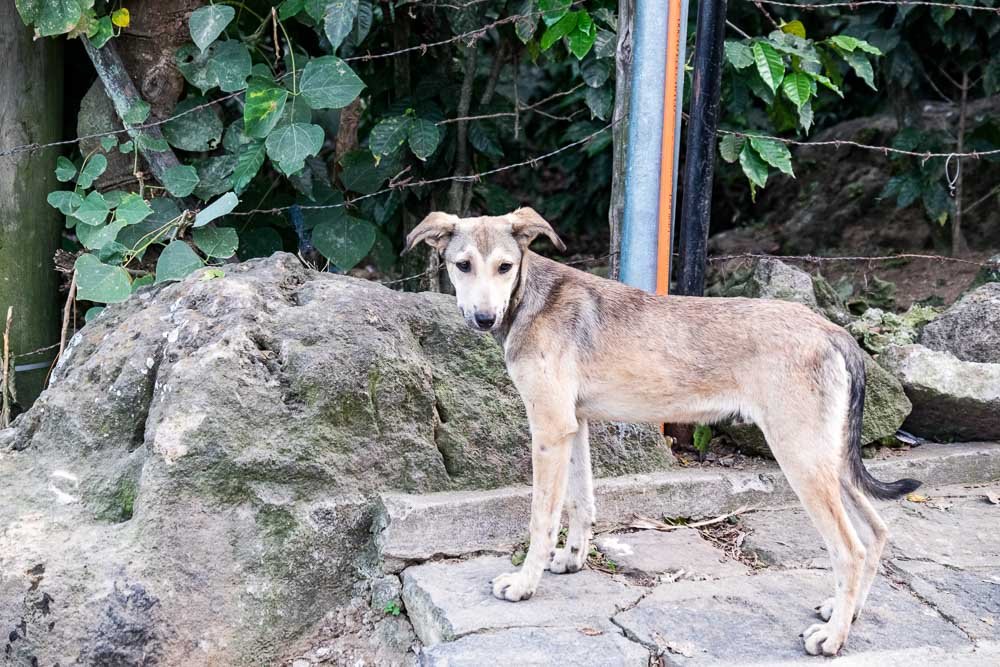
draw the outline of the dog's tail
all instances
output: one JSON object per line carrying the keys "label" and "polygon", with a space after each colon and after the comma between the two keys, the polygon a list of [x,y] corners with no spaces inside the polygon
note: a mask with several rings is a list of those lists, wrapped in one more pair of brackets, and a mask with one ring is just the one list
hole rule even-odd
{"label": "dog's tail", "polygon": [[889,483],[875,479],[864,466],[861,455],[861,441],[866,379],[865,359],[864,355],[853,338],[846,334],[832,336],[832,343],[844,360],[849,378],[849,400],[846,456],[850,475],[854,484],[868,496],[879,499],[895,499],[913,491],[921,485],[921,481],[905,478]]}

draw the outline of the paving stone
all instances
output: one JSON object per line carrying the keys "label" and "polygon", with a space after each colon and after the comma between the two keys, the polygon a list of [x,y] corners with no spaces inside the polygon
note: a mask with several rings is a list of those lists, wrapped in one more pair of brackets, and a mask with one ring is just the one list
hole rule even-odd
{"label": "paving stone", "polygon": [[567,576],[545,573],[538,589],[531,599],[515,603],[499,600],[492,596],[490,582],[495,576],[515,569],[508,558],[485,556],[465,561],[441,561],[408,568],[403,573],[403,598],[407,613],[420,640],[427,646],[456,639],[472,633],[518,627],[537,627],[573,629],[590,628],[605,630],[614,628],[609,619],[619,610],[635,603],[647,589],[633,588],[612,577],[587,569]]}
{"label": "paving stone", "polygon": [[994,567],[973,568],[959,570],[930,563],[913,561],[894,561],[895,576],[900,576],[919,598],[929,603],[943,615],[957,625],[976,641],[985,640],[1000,641],[1000,560]]}
{"label": "paving stone", "polygon": [[684,572],[680,578],[687,579],[717,578],[747,574],[749,570],[745,565],[727,558],[720,550],[714,547],[694,529],[682,529],[669,532],[646,530],[632,533],[606,534],[597,537],[594,544],[599,550],[615,562],[622,571],[654,576],[659,574]]}
{"label": "paving stone", "polygon": [[639,644],[625,638],[616,630],[605,631],[596,635],[571,629],[519,628],[488,633],[469,635],[453,642],[441,643],[423,651],[419,663],[425,667],[482,667],[488,665],[503,665],[513,667],[530,666],[571,665],[576,667],[646,667],[649,661],[649,651]]}
{"label": "paving stone", "polygon": [[[832,592],[833,582],[829,572],[804,571],[772,571],[753,576],[709,581],[662,584],[636,606],[615,616],[614,620],[629,636],[652,648],[657,647],[669,652],[669,658],[678,664],[735,664],[772,663],[803,658],[804,654],[799,633],[817,620],[813,607]],[[847,655],[931,646],[948,649],[972,646],[964,634],[930,607],[922,604],[908,592],[892,588],[881,577],[876,583],[863,616],[855,624],[843,654]]]}
{"label": "paving stone", "polygon": [[785,509],[787,510],[752,512],[741,516],[741,524],[749,530],[742,547],[744,551],[756,553],[768,566],[790,569],[827,569],[831,567],[828,553],[820,536],[803,509]]}

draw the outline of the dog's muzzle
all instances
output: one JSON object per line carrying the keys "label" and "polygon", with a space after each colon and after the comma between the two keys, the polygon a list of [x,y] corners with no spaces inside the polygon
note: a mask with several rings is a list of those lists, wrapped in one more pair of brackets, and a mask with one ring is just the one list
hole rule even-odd
{"label": "dog's muzzle", "polygon": [[496,315],[477,312],[474,314],[473,321],[476,328],[482,331],[490,331],[494,326],[496,322]]}

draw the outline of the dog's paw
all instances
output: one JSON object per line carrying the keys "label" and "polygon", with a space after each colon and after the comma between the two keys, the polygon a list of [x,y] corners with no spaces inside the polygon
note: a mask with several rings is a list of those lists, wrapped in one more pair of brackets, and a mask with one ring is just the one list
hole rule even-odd
{"label": "dog's paw", "polygon": [[[829,621],[833,614],[835,598],[831,597],[825,600],[825,601],[815,608],[818,616],[825,621]],[[856,609],[852,617],[852,622],[856,621],[860,613],[860,609]]]}
{"label": "dog's paw", "polygon": [[530,599],[534,592],[538,582],[533,583],[521,572],[513,572],[500,575],[493,579],[492,584],[492,592],[494,596],[500,599],[515,602]]}
{"label": "dog's paw", "polygon": [[816,655],[835,656],[841,648],[846,638],[838,634],[831,628],[829,623],[813,624],[802,633],[805,651],[810,655]]}
{"label": "dog's paw", "polygon": [[547,568],[554,574],[562,574],[578,572],[583,566],[585,559],[585,555],[584,550],[579,547],[568,547],[555,550],[555,552]]}

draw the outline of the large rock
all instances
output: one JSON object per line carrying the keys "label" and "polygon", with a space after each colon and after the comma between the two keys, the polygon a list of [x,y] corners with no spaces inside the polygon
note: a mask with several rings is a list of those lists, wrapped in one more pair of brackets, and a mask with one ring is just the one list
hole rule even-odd
{"label": "large rock", "polygon": [[[285,648],[322,625],[324,614],[356,595],[360,573],[379,569],[371,533],[379,490],[422,492],[495,487],[529,481],[528,434],[522,404],[505,372],[497,344],[465,327],[450,296],[394,292],[374,283],[306,270],[292,255],[225,266],[226,277],[213,280],[200,271],[180,283],[143,289],[124,304],[110,306],[72,339],[49,388],[1,439],[0,461],[0,626],[14,664],[139,664],[141,656],[167,664],[274,663]],[[667,467],[671,460],[655,428],[593,428],[595,467],[600,475],[639,472]]]}
{"label": "large rock", "polygon": [[904,425],[906,429],[923,436],[948,441],[991,440],[1000,438],[1000,364],[992,364],[963,361],[948,352],[934,351],[920,344],[887,348],[880,360],[901,382],[914,407]]}
{"label": "large rock", "polygon": [[1000,282],[989,282],[968,293],[935,320],[924,328],[919,340],[921,344],[934,350],[949,352],[959,359],[974,362],[1000,364]]}

